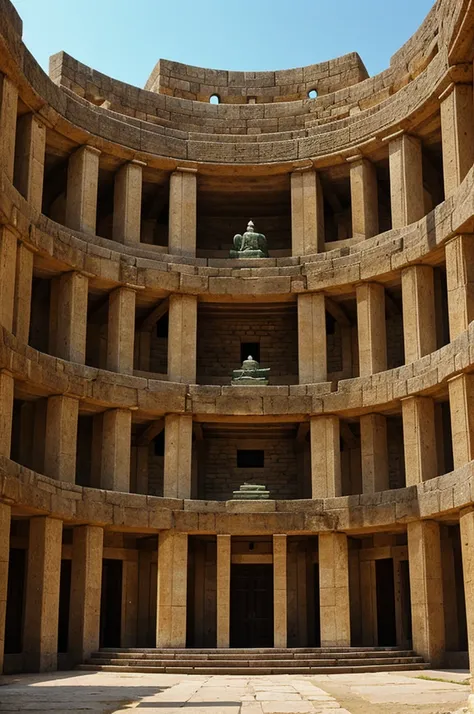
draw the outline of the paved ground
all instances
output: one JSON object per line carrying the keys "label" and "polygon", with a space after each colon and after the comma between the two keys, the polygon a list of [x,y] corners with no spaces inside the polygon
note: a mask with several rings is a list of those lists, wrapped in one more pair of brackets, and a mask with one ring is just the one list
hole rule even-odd
{"label": "paved ground", "polygon": [[466,684],[468,672],[426,671],[409,673],[308,676],[262,676],[243,677],[151,674],[89,673],[72,672],[38,676],[23,675],[0,678],[0,712],[52,713],[83,714],[89,712],[100,714],[130,714],[133,709],[143,710],[143,714],[409,714],[447,714],[464,711],[470,689]]}

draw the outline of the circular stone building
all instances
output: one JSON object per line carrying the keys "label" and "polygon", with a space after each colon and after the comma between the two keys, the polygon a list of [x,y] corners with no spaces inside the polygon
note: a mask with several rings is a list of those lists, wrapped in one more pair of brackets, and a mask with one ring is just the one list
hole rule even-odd
{"label": "circular stone building", "polygon": [[[434,666],[462,667],[474,662],[474,3],[470,0],[439,0],[419,30],[393,58],[387,71],[370,78],[357,53],[299,69],[270,72],[227,72],[160,60],[143,90],[110,78],[61,53],[52,57],[48,78],[22,43],[22,23],[9,0],[0,0],[0,664],[5,672],[52,670],[76,666],[202,672],[330,672]],[[232,241],[251,221],[266,238],[268,257],[245,257],[255,238]],[[250,354],[270,381],[230,380]]]}

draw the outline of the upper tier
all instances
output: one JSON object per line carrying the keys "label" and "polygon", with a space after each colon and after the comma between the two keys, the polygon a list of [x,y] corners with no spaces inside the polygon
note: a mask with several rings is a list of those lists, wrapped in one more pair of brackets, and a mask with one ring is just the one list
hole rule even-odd
{"label": "upper tier", "polygon": [[[420,120],[420,114],[429,114],[429,105],[452,81],[454,65],[467,61],[472,52],[469,48],[470,1],[466,0],[440,0],[428,15],[421,27],[391,60],[390,68],[375,77],[368,78],[364,65],[356,53],[308,67],[272,72],[232,72],[202,69],[160,59],[143,90],[110,78],[61,53],[51,57],[50,80],[43,72],[21,42],[22,23],[9,0],[0,1],[1,70],[15,78],[20,86],[23,101],[44,118],[56,130],[83,143],[114,142],[145,156],[150,154],[183,161],[241,164],[296,162],[342,152],[354,153],[355,148],[388,135],[401,128],[409,130]],[[221,103],[216,105],[207,102],[212,94],[218,94]],[[308,92],[314,89],[319,93],[317,99],[308,99]]]}

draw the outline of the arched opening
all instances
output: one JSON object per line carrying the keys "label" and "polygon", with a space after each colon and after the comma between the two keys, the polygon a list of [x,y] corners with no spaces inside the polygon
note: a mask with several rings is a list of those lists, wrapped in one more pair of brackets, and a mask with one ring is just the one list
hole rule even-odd
{"label": "arched opening", "polygon": [[318,93],[316,89],[310,89],[312,90],[308,91],[308,98],[311,99],[315,99],[318,97]]}
{"label": "arched opening", "polygon": [[216,94],[212,94],[214,95],[211,95],[209,100],[210,104],[212,104],[216,105],[220,103],[220,99],[218,95]]}

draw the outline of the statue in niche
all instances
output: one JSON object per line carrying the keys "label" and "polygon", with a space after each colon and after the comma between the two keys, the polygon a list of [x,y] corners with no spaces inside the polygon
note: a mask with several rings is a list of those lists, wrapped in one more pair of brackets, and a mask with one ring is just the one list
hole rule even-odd
{"label": "statue in niche", "polygon": [[233,370],[233,374],[231,382],[232,386],[251,386],[268,385],[268,373],[270,372],[270,368],[261,368],[258,361],[257,361],[250,356],[245,360],[244,360],[240,369]]}
{"label": "statue in niche", "polygon": [[230,258],[261,258],[268,257],[267,243],[265,235],[255,232],[254,228],[254,224],[251,219],[248,224],[246,232],[242,235],[240,234],[236,234],[233,239],[234,249],[230,251]]}

